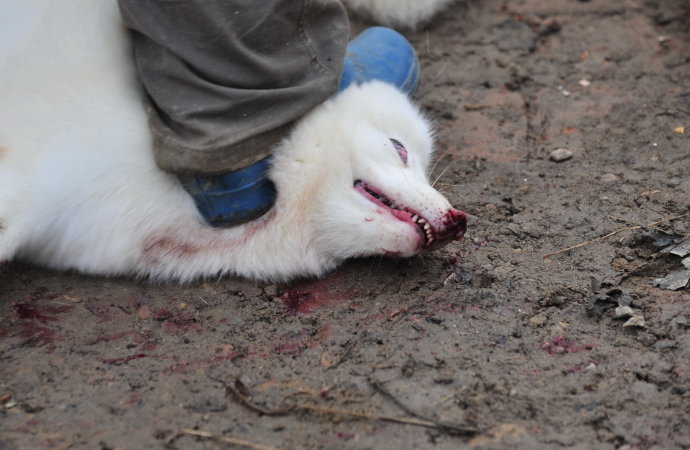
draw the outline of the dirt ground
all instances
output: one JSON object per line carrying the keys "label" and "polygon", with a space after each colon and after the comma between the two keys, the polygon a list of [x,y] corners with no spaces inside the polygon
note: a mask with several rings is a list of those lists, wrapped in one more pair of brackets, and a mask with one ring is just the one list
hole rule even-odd
{"label": "dirt ground", "polygon": [[[187,449],[240,448],[194,432],[244,441],[255,448],[314,449],[502,448],[653,449],[690,448],[690,291],[655,288],[655,280],[684,268],[663,240],[690,237],[690,207],[690,2],[677,0],[483,0],[456,4],[419,31],[406,33],[418,49],[424,72],[418,100],[437,125],[440,159],[433,176],[454,205],[468,213],[471,227],[464,241],[410,260],[369,259],[353,261],[320,280],[305,280],[288,285],[264,285],[228,278],[181,286],[58,273],[13,263],[0,276],[0,449],[81,448],[124,449],[154,448]],[[573,156],[561,163],[550,160],[552,150],[565,147]],[[544,256],[622,229],[627,230],[550,257]],[[626,229],[655,222],[673,237],[652,229]]]}

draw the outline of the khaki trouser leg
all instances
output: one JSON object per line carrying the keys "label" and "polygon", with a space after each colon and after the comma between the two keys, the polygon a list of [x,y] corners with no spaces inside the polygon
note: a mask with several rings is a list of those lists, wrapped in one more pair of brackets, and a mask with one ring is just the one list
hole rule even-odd
{"label": "khaki trouser leg", "polygon": [[272,149],[285,135],[291,123],[331,96],[337,89],[348,39],[348,24],[345,10],[338,0],[187,0],[181,1],[119,0],[123,20],[132,33],[136,66],[146,94],[147,109],[153,134],[156,161],[162,169],[181,174],[209,174],[226,172],[247,166],[269,155]]}

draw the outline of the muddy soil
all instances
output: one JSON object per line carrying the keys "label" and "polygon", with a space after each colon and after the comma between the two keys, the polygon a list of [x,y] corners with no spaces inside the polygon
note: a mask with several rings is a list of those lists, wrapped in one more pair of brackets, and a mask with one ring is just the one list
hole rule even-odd
{"label": "muddy soil", "polygon": [[[242,440],[256,448],[475,448],[690,449],[690,291],[655,288],[654,280],[681,269],[680,256],[659,252],[666,234],[633,227],[652,223],[679,239],[690,234],[690,208],[690,2],[631,0],[488,0],[456,4],[419,31],[407,33],[420,54],[424,75],[417,99],[437,125],[440,158],[432,176],[454,204],[470,214],[468,237],[439,251],[408,260],[354,260],[320,280],[306,280],[287,285],[265,285],[228,278],[181,286],[58,273],[13,263],[0,276],[0,448],[207,449],[237,447],[195,433]],[[551,161],[551,151],[566,148],[573,156],[562,162]],[[544,256],[587,241],[594,242],[550,257]]]}

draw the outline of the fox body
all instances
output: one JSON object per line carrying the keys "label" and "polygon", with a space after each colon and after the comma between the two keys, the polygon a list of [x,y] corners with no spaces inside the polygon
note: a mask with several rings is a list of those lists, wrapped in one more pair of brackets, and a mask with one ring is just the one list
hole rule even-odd
{"label": "fox body", "polygon": [[434,142],[428,122],[404,94],[379,81],[350,87],[304,116],[274,152],[270,174],[279,194],[275,205],[267,215],[247,224],[226,229],[206,226],[193,201],[175,176],[158,170],[152,155],[152,143],[126,33],[121,24],[116,1],[7,0],[0,31],[0,262],[16,258],[50,267],[106,275],[131,275],[183,281],[228,273],[256,279],[281,280],[307,275],[320,275],[346,258],[378,254],[406,257],[462,237],[466,218],[428,183],[427,175]]}

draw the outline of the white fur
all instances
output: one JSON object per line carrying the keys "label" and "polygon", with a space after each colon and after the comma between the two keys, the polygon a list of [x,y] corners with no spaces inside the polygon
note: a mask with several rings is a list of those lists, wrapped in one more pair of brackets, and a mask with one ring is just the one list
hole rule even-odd
{"label": "white fur", "polygon": [[[280,192],[274,209],[258,221],[228,229],[206,227],[191,199],[174,176],[158,170],[152,157],[151,140],[126,39],[115,1],[69,0],[4,0],[0,26],[0,261],[17,258],[59,269],[74,269],[88,273],[110,275],[123,274],[183,280],[229,273],[257,279],[282,280],[297,276],[321,274],[347,257],[378,254],[413,255],[420,250],[419,232],[408,223],[397,220],[353,189],[353,180],[362,179],[372,183],[392,198],[418,210],[431,221],[438,220],[451,205],[426,182],[432,142],[429,126],[414,106],[394,88],[378,82],[348,89],[307,115],[275,152],[271,176]],[[405,168],[388,138],[400,139],[409,150],[409,162]]]}
{"label": "white fur", "polygon": [[351,9],[370,17],[380,24],[397,27],[416,28],[418,24],[427,20],[454,1],[455,0],[343,0],[346,5]]}

